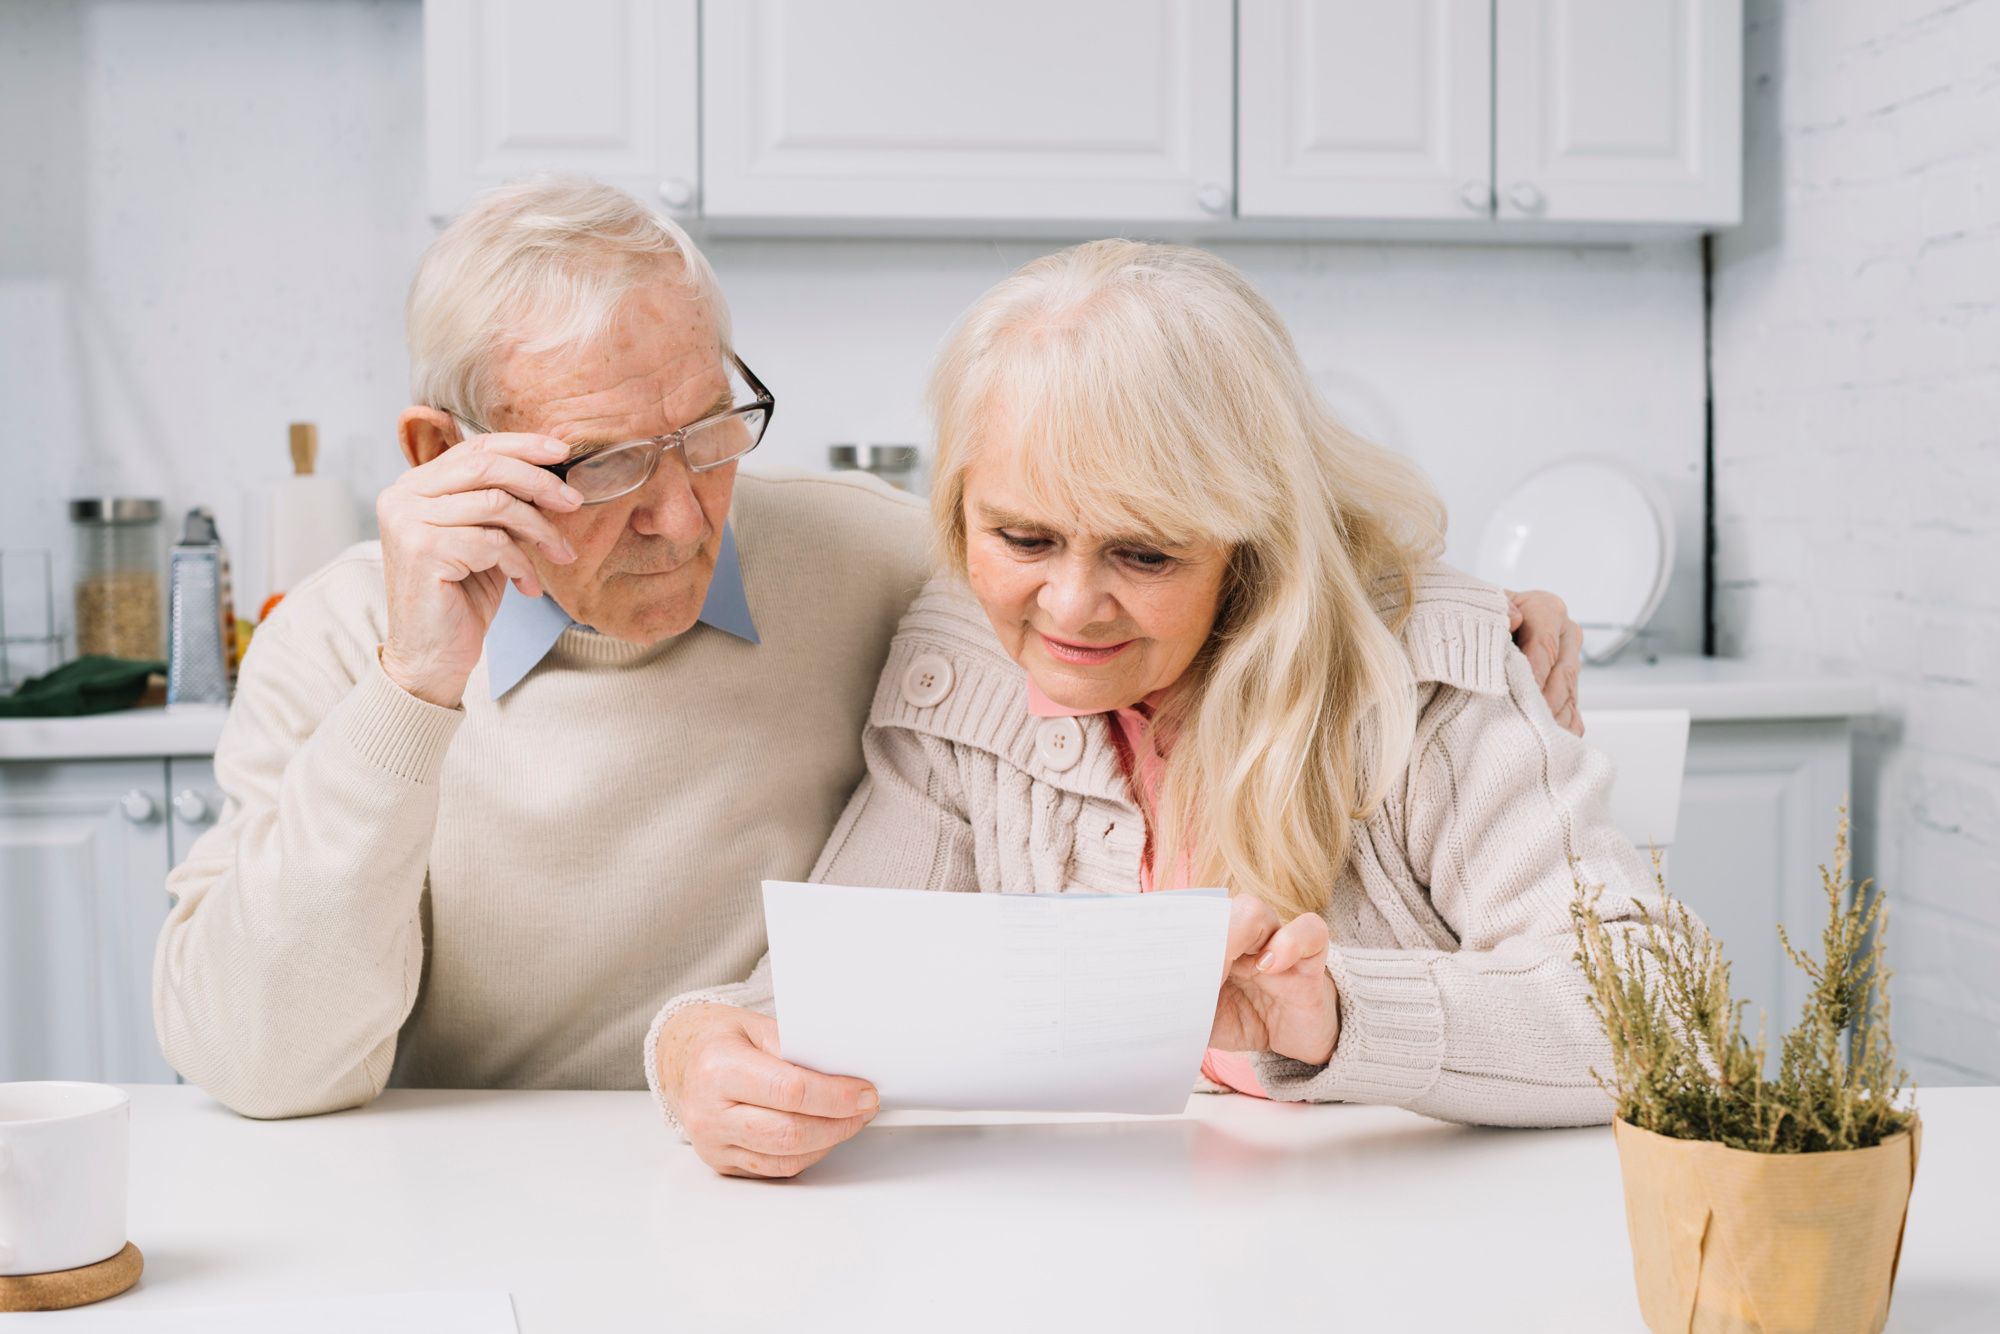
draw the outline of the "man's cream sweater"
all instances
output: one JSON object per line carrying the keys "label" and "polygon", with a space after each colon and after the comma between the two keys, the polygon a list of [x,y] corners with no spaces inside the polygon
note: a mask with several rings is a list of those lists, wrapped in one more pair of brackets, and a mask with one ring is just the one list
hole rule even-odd
{"label": "man's cream sweater", "polygon": [[669,995],[743,978],[764,950],[758,882],[805,877],[863,771],[859,738],[896,623],[925,578],[923,507],[871,481],[740,474],[732,514],[758,645],[702,625],[651,648],[572,629],[521,683],[494,702],[482,662],[456,710],[411,697],[383,676],[376,654],[387,628],[380,547],[359,545],[292,591],[254,640],[215,760],[225,811],[167,883],[177,900],[159,942],[154,980],[157,1034],[173,1067],[234,1109],[271,1118],[361,1105],[386,1086],[639,1088],[644,1077],[635,1060],[650,1014]]}

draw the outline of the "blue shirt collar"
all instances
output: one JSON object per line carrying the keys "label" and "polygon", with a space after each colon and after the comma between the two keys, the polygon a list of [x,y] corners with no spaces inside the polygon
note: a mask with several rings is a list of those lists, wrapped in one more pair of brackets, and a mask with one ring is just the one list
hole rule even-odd
{"label": "blue shirt collar", "polygon": [[[527,598],[509,584],[484,640],[491,696],[495,701],[515,686],[545,657],[565,631],[578,624],[550,597]],[[755,645],[759,640],[748,604],[732,527],[724,523],[715,567],[698,621]]]}

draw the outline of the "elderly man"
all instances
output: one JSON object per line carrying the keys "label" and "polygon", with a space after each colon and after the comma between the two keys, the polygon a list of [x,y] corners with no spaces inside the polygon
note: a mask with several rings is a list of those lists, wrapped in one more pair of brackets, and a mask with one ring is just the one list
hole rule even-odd
{"label": "elderly man", "polygon": [[[407,308],[415,401],[398,422],[408,469],[378,500],[381,541],[354,548],[293,590],[256,637],[215,761],[226,810],[168,882],[176,901],[157,948],[154,1010],[163,1051],[182,1074],[247,1116],[296,1116],[362,1105],[386,1086],[640,1088],[647,1021],[668,996],[745,977],[764,951],[758,882],[805,877],[863,769],[858,737],[895,625],[925,574],[922,507],[870,480],[737,473],[773,411],[771,395],[733,350],[726,308],[709,266],[682,231],[613,189],[580,181],[537,181],[491,193],[440,235],[422,261]],[[707,1006],[671,1044],[678,1058],[738,1070],[780,1112],[844,1117],[867,1111],[867,1085],[785,1065],[766,1018]],[[1574,717],[1575,630],[1557,600],[1537,594],[1518,630],[1560,717]]]}

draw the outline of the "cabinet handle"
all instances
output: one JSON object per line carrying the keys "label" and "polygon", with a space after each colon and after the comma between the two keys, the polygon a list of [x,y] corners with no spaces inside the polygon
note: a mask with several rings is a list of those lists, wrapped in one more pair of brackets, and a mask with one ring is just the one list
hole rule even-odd
{"label": "cabinet handle", "polygon": [[1223,186],[1216,184],[1209,184],[1201,187],[1197,193],[1197,203],[1205,211],[1212,214],[1221,215],[1228,213],[1230,203],[1230,192]]}
{"label": "cabinet handle", "polygon": [[1464,182],[1458,193],[1459,200],[1467,209],[1483,214],[1491,212],[1493,194],[1491,185],[1482,179]]}
{"label": "cabinet handle", "polygon": [[173,808],[176,814],[183,822],[191,825],[203,823],[211,817],[211,812],[208,802],[200,792],[190,788],[182,791],[173,798]]}
{"label": "cabinet handle", "polygon": [[120,809],[129,822],[144,823],[153,819],[156,813],[156,805],[148,793],[138,789],[132,789],[123,796],[120,802]]}
{"label": "cabinet handle", "polygon": [[683,178],[669,178],[660,184],[660,194],[663,201],[670,207],[676,209],[686,209],[693,204],[695,196],[694,186]]}
{"label": "cabinet handle", "polygon": [[1508,199],[1517,210],[1526,213],[1539,212],[1545,202],[1543,194],[1537,186],[1530,182],[1516,182],[1508,189]]}

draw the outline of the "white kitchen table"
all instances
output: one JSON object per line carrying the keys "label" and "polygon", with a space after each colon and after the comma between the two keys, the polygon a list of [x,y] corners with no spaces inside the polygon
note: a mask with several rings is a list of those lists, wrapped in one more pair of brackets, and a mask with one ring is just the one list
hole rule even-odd
{"label": "white kitchen table", "polygon": [[[131,1311],[429,1289],[508,1289],[523,1331],[900,1330],[1321,1330],[1640,1331],[1611,1129],[1527,1130],[1460,1128],[1387,1107],[1274,1105],[1236,1096],[1196,1096],[1185,1119],[874,1126],[797,1181],[777,1183],[718,1178],[656,1120],[647,1096],[633,1093],[391,1091],[365,1110],[287,1122],[245,1121],[188,1087],[133,1086],[131,1236],[147,1256],[142,1284],[110,1305]],[[1924,1140],[1891,1331],[2000,1331],[2000,1088],[1923,1090]]]}

